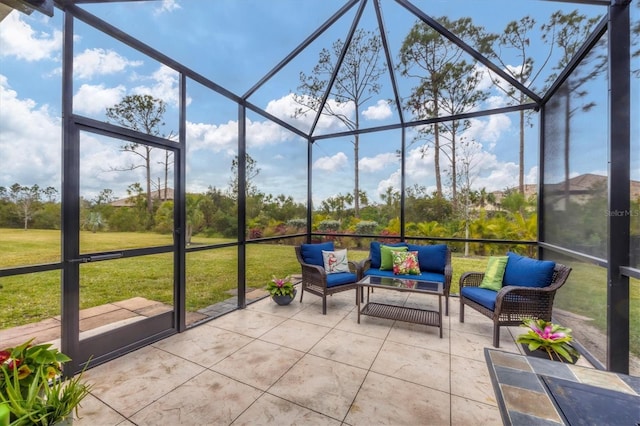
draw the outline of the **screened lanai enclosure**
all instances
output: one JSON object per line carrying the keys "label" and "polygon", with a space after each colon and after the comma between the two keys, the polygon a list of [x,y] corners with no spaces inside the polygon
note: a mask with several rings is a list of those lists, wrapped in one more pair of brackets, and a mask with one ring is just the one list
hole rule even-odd
{"label": "screened lanai enclosure", "polygon": [[166,0],[162,1],[0,0],[0,331],[22,338],[38,331],[40,340],[58,339],[78,372],[89,358],[94,366],[264,298],[269,279],[300,274],[293,247],[304,242],[334,241],[337,247],[347,248],[350,260],[364,260],[371,240],[446,243],[453,252],[454,294],[461,274],[492,256],[512,251],[569,265],[573,272],[554,300],[554,320],[572,329],[584,355],[602,369],[640,374],[640,3],[635,0],[542,1],[312,0]]}

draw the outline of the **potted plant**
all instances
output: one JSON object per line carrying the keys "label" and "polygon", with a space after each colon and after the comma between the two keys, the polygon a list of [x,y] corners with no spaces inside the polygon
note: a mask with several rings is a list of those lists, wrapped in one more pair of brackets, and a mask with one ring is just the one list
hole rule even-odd
{"label": "potted plant", "polygon": [[0,406],[4,406],[0,413],[0,426],[10,423],[13,425],[53,425],[72,424],[73,412],[77,412],[81,400],[89,394],[90,386],[82,382],[82,373],[73,378],[62,379],[62,364],[71,360],[68,356],[60,352],[50,344],[32,345],[33,339],[23,344],[0,351]]}
{"label": "potted plant", "polygon": [[569,328],[543,320],[528,319],[520,326],[528,328],[527,333],[519,335],[516,340],[529,354],[534,355],[541,353],[552,360],[566,361],[570,363],[575,363],[581,354],[571,344],[573,338],[571,334],[572,330]]}
{"label": "potted plant", "polygon": [[267,290],[270,294],[272,298],[277,304],[282,305],[287,305],[294,299],[296,294],[296,290],[289,276],[282,278],[276,278],[274,275],[272,279],[267,285]]}

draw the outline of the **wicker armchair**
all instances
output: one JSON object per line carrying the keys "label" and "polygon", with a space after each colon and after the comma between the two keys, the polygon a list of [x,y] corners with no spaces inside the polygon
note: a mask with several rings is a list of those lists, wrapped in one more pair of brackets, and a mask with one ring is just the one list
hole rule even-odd
{"label": "wicker armchair", "polygon": [[499,347],[500,333],[500,326],[511,326],[520,325],[524,319],[532,318],[551,321],[553,303],[556,291],[565,283],[572,269],[562,264],[556,264],[550,286],[539,288],[515,286],[504,286],[497,292],[494,311],[489,309],[481,304],[463,295],[463,287],[479,287],[485,273],[469,272],[463,274],[460,279],[460,322],[464,323],[464,306],[467,305],[491,319],[494,323],[493,338],[494,347]]}
{"label": "wicker armchair", "polygon": [[[307,291],[312,294],[322,297],[322,313],[326,315],[327,304],[326,297],[335,293],[355,289],[357,289],[356,283],[360,277],[359,266],[356,262],[348,261],[351,274],[344,273],[347,282],[337,284],[333,284],[327,280],[328,276],[324,268],[313,264],[305,263],[302,254],[300,245],[295,248],[297,259],[301,266],[302,274],[300,302],[302,302],[304,292]],[[354,301],[357,304],[357,292]],[[341,274],[329,274],[333,276],[338,276]]]}

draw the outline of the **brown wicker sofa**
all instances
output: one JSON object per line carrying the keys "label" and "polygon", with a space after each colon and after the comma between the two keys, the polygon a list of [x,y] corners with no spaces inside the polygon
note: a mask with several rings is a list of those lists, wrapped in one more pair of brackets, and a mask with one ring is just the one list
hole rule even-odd
{"label": "brown wicker sofa", "polygon": [[450,290],[453,272],[451,260],[451,251],[448,246],[444,244],[432,245],[417,245],[404,242],[384,244],[393,247],[407,247],[409,251],[417,251],[419,259],[420,269],[420,275],[396,275],[392,270],[381,270],[381,262],[380,247],[382,243],[373,240],[370,244],[370,250],[368,258],[361,262],[360,271],[360,276],[366,276],[368,275],[395,278],[400,278],[442,282],[445,299],[445,315],[449,316],[449,302]]}
{"label": "brown wicker sofa", "polygon": [[[556,292],[566,281],[571,271],[570,267],[556,263],[554,267],[550,284],[543,287],[532,287],[520,285],[506,285],[503,281],[503,286],[499,291],[485,290],[482,295],[479,288],[484,276],[482,272],[468,272],[463,274],[460,279],[460,322],[464,323],[464,310],[465,304],[491,319],[494,323],[493,334],[493,347],[499,347],[500,333],[500,326],[513,326],[520,325],[524,319],[532,318],[551,321],[553,304]],[[494,297],[495,306],[491,309],[491,297]],[[490,292],[496,293],[493,296]]]}

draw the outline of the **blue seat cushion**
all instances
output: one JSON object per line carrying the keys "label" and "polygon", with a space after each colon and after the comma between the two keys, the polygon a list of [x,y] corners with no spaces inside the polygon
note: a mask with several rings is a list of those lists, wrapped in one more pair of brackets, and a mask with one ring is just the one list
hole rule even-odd
{"label": "blue seat cushion", "polygon": [[352,273],[343,272],[341,273],[335,273],[327,275],[327,287],[332,287],[341,285],[346,284],[355,283],[357,280],[356,274]]}
{"label": "blue seat cushion", "polygon": [[495,305],[497,294],[497,292],[492,290],[476,287],[462,287],[461,295],[479,304],[492,311],[496,310],[495,309]]}
{"label": "blue seat cushion", "polygon": [[314,244],[301,244],[301,255],[303,259],[304,263],[315,265],[319,266],[324,268],[324,261],[322,253],[323,250],[328,251],[334,251],[334,242],[324,242],[326,243]]}
{"label": "blue seat cushion", "polygon": [[447,244],[431,245],[420,245],[408,244],[409,251],[418,251],[418,261],[421,271],[426,271],[439,273],[443,274],[445,269],[447,258]]}
{"label": "blue seat cushion", "polygon": [[[371,268],[379,269],[381,265],[381,259],[380,246],[382,243],[373,240],[370,244],[370,251],[369,256],[371,260]],[[398,243],[390,244],[383,243],[383,245],[394,247],[407,247],[408,245],[403,242]]]}
{"label": "blue seat cushion", "polygon": [[371,268],[364,272],[364,275],[378,276],[385,277],[406,279],[415,280],[431,281],[440,282],[444,284],[445,280],[444,274],[441,274],[429,272],[423,272],[419,275],[396,275],[392,272],[394,271]]}
{"label": "blue seat cushion", "polygon": [[552,261],[544,261],[521,256],[515,253],[509,252],[507,254],[508,258],[503,280],[503,285],[507,285],[542,288],[551,284],[556,263]]}

